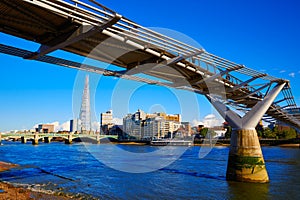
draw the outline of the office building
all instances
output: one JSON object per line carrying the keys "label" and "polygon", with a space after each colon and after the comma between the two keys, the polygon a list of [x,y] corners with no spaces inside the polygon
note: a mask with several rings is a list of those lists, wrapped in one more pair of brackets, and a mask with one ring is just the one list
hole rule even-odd
{"label": "office building", "polygon": [[80,127],[79,129],[80,124],[80,120],[78,119],[72,119],[74,120],[70,120],[70,132],[74,133],[78,133],[76,132],[80,131]]}
{"label": "office building", "polygon": [[100,128],[101,134],[109,134],[109,131],[114,124],[113,121],[113,115],[112,110],[110,110],[108,111],[100,114]]}
{"label": "office building", "polygon": [[52,124],[39,124],[37,129],[36,131],[40,133],[53,133],[54,131],[54,125]]}
{"label": "office building", "polygon": [[123,120],[123,129],[125,133],[137,139],[150,138],[158,138],[173,137],[173,133],[174,133],[180,128],[181,124],[181,117],[179,114],[173,115],[168,115],[165,113],[161,113],[147,114],[143,111],[139,109],[136,113],[132,114],[128,114]]}

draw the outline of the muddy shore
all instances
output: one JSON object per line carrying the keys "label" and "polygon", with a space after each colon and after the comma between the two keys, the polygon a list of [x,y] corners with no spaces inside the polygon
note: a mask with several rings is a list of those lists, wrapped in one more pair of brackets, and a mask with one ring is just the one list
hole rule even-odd
{"label": "muddy shore", "polygon": [[[64,194],[48,194],[44,192],[39,192],[35,191],[25,188],[14,186],[15,185],[9,183],[3,182],[0,179],[0,200],[37,200],[41,199],[46,200],[58,200],[79,199],[84,199],[80,197],[74,197],[68,196]],[[0,161],[0,173],[4,171],[9,170],[12,168],[18,167],[18,165],[9,163],[3,162]]]}

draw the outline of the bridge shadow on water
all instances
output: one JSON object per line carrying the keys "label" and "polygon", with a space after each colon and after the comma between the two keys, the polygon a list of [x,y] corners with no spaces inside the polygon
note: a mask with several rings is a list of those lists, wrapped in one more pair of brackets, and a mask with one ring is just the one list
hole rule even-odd
{"label": "bridge shadow on water", "polygon": [[226,181],[226,177],[224,176],[215,176],[207,174],[196,172],[180,170],[167,168],[163,168],[158,171],[163,171],[167,173],[181,174],[184,175],[192,176],[202,178],[218,180]]}
{"label": "bridge shadow on water", "polygon": [[189,171],[166,168],[164,168],[159,170],[168,173],[180,174],[190,176],[207,179],[214,180],[222,181],[226,186],[224,191],[219,191],[220,199],[222,199],[222,195],[226,194],[225,196],[229,199],[271,199],[271,197],[269,193],[269,189],[270,185],[267,183],[268,184],[255,183],[237,182],[231,181],[227,181],[225,176],[216,176],[202,173]]}
{"label": "bridge shadow on water", "polygon": [[29,178],[38,180],[40,178],[39,177],[47,175],[52,176],[58,178],[62,180],[71,181],[76,181],[75,179],[68,177],[64,175],[55,173],[50,170],[46,170],[41,168],[37,166],[31,165],[22,165],[4,172],[0,173],[0,179],[6,181],[11,181],[13,182],[17,180],[21,180]]}

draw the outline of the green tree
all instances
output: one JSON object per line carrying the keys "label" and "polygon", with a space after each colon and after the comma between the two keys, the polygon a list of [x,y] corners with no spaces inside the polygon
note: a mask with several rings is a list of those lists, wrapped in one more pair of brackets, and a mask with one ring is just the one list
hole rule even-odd
{"label": "green tree", "polygon": [[292,139],[297,137],[297,134],[295,130],[291,128],[288,130],[283,131],[283,137],[286,139]]}
{"label": "green tree", "polygon": [[202,128],[200,131],[200,135],[204,137],[206,137],[206,136],[208,132],[208,128]]}
{"label": "green tree", "polygon": [[231,138],[232,128],[231,126],[226,126],[228,127],[224,127],[226,128],[225,137],[226,138]]}
{"label": "green tree", "polygon": [[276,138],[276,133],[269,128],[265,128],[263,132],[263,137],[266,138]]}
{"label": "green tree", "polygon": [[257,133],[258,137],[263,137],[263,131],[261,130],[257,130]]}

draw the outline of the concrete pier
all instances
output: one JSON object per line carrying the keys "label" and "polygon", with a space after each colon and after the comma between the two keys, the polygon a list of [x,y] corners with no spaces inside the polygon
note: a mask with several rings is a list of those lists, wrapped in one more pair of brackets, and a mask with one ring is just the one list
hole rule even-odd
{"label": "concrete pier", "polygon": [[44,143],[50,143],[51,142],[51,138],[49,137],[44,137]]}
{"label": "concrete pier", "polygon": [[101,140],[100,135],[101,134],[97,134],[96,137],[96,143],[99,144],[100,144],[100,138]]}
{"label": "concrete pier", "polygon": [[27,142],[27,138],[24,137],[26,136],[22,136],[21,139],[21,143],[26,144]]}
{"label": "concrete pier", "polygon": [[67,139],[65,139],[65,144],[72,144],[73,141],[71,140],[73,140],[72,133],[69,134]]}
{"label": "concrete pier", "polygon": [[34,145],[38,145],[39,137],[40,136],[36,133],[35,135],[34,133],[34,139],[33,137],[32,144]]}
{"label": "concrete pier", "polygon": [[269,182],[269,179],[260,145],[256,130],[255,129],[251,130],[233,130],[231,137],[231,143],[229,155],[228,162],[226,177],[227,180],[230,180],[246,182],[257,182],[262,183]]}
{"label": "concrete pier", "polygon": [[2,143],[2,134],[0,132],[0,146]]}
{"label": "concrete pier", "polygon": [[230,146],[226,176],[226,180],[249,182],[264,183],[269,182],[269,178],[267,172],[258,137],[255,128],[266,112],[272,104],[275,99],[286,83],[284,82],[282,83],[278,83],[264,98],[251,108],[245,115],[241,116],[237,113],[228,107],[220,100],[216,97],[212,96],[206,96],[208,99],[227,122],[231,125],[233,129],[231,137]]}

